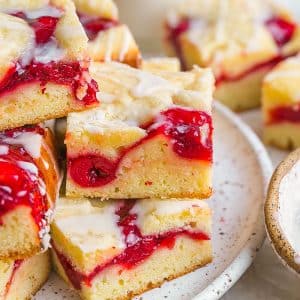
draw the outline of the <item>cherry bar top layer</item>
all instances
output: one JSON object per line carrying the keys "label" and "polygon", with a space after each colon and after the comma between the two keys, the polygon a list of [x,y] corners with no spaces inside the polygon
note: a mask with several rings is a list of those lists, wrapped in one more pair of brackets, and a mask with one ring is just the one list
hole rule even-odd
{"label": "cherry bar top layer", "polygon": [[[27,53],[16,62],[13,62],[13,66],[8,70],[0,82],[0,97],[4,94],[12,91],[22,85],[39,82],[44,92],[47,82],[68,86],[72,92],[76,100],[80,100],[84,105],[92,105],[98,103],[96,96],[98,89],[97,83],[93,80],[86,80],[88,77],[88,67],[86,62],[74,61],[70,62],[61,60],[63,49],[60,48],[54,34],[60,18],[63,14],[62,10],[50,7],[57,10],[57,16],[41,16],[35,19],[29,18],[25,12],[21,11],[13,13],[12,16],[24,19],[34,31],[35,35],[35,41],[32,41],[34,49],[30,49]],[[85,94],[82,97],[82,90],[85,90]],[[48,51],[53,53],[48,55]]]}
{"label": "cherry bar top layer", "polygon": [[111,28],[119,25],[119,22],[116,20],[106,18],[91,16],[86,15],[82,14],[78,14],[80,21],[82,24],[88,37],[90,40],[94,40],[100,32],[107,30]]}
{"label": "cherry bar top layer", "polygon": [[[38,169],[33,159],[24,148],[22,145],[18,145],[18,139],[24,134],[44,135],[44,130],[38,126],[32,126],[19,129],[10,130],[0,134],[0,201],[0,226],[2,223],[2,217],[7,213],[19,206],[26,206],[30,208],[32,216],[36,223],[39,229],[43,228],[43,221],[48,208],[46,191],[45,190],[45,185],[42,174]],[[16,139],[16,144],[9,144],[5,142],[12,139]]]}
{"label": "cherry bar top layer", "polygon": [[147,135],[143,138],[131,146],[122,150],[117,160],[113,161],[99,155],[88,154],[76,157],[69,157],[68,162],[68,168],[71,178],[79,185],[83,187],[99,187],[108,184],[116,178],[116,173],[119,165],[126,154],[155,137],[162,135],[169,139],[174,151],[177,155],[186,159],[199,160],[212,162],[212,135],[213,129],[211,116],[204,112],[183,108],[175,107],[162,112],[151,122],[144,126],[140,126],[146,131]]}
{"label": "cherry bar top layer", "polygon": [[270,121],[267,123],[272,124],[274,124],[284,122],[299,123],[300,121],[300,104],[296,104],[292,106],[286,106],[278,107],[271,109],[269,113],[270,117]]}
{"label": "cherry bar top layer", "polygon": [[84,274],[76,270],[76,269],[68,259],[53,245],[54,250],[67,276],[75,289],[80,290],[82,283],[90,287],[94,278],[103,271],[108,268],[117,265],[122,266],[123,268],[128,270],[133,268],[140,264],[152,255],[157,250],[162,248],[173,249],[177,238],[181,236],[185,236],[192,239],[202,241],[210,240],[209,236],[201,232],[194,232],[183,228],[179,228],[159,234],[143,236],[139,228],[136,224],[137,215],[130,212],[134,205],[134,202],[126,203],[124,202],[115,213],[118,217],[119,220],[117,224],[121,229],[123,234],[126,245],[126,248],[118,255],[100,265],[96,266],[92,272],[88,274]]}
{"label": "cherry bar top layer", "polygon": [[[292,38],[296,30],[296,24],[287,21],[283,19],[278,17],[274,17],[266,21],[265,24],[266,27],[270,32],[279,49],[289,42]],[[167,38],[173,46],[175,50],[177,55],[182,63],[182,68],[185,69],[186,68],[183,57],[181,47],[179,41],[180,35],[186,32],[190,29],[193,20],[188,18],[183,18],[175,27],[171,27],[171,26],[167,24],[167,28],[168,32]],[[271,68],[286,57],[279,55],[270,60],[260,64],[256,65],[242,73],[237,76],[233,77],[227,74],[221,74],[216,80],[216,84],[218,85],[224,82],[237,81],[250,74],[265,68]]]}

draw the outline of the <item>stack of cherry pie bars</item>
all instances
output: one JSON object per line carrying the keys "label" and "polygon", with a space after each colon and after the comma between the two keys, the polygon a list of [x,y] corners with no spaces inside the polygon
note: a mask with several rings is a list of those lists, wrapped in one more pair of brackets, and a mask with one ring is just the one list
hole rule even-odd
{"label": "stack of cherry pie bars", "polygon": [[[118,22],[118,10],[110,0],[91,1],[51,0],[17,1],[0,1],[0,116],[0,299],[28,299],[35,294],[47,279],[51,268],[49,248],[56,272],[84,299],[128,299],[168,280],[189,272],[210,262],[212,258],[211,241],[211,212],[204,199],[211,195],[212,131],[211,105],[214,81],[211,71],[195,67],[189,72],[179,72],[178,61],[170,59],[141,60],[139,50],[127,26]],[[60,139],[62,135],[66,146],[66,170],[59,166],[57,157],[61,154]],[[58,197],[64,172],[66,179],[63,184],[64,194]],[[62,119],[54,125],[56,119],[64,117],[67,123],[65,132]]]}

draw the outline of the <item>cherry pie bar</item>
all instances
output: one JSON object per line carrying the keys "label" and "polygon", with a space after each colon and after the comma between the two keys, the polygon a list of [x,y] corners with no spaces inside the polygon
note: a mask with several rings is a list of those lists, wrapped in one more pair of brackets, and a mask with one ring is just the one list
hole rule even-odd
{"label": "cherry pie bar", "polygon": [[68,116],[67,132],[65,142],[67,146],[67,182],[66,191],[68,196],[79,196],[98,197],[105,199],[187,197],[208,198],[211,194],[212,140],[212,127],[211,106],[214,81],[212,72],[197,67],[189,72],[168,72],[158,71],[159,76],[133,68],[123,64],[112,62],[110,63],[92,63],[90,70],[93,76],[101,85],[99,96],[102,102],[99,108],[80,113],[73,113]]}
{"label": "cherry pie bar", "polygon": [[140,51],[128,27],[118,21],[118,11],[116,6],[112,0],[100,0],[92,1],[74,0],[79,18],[89,38],[89,44],[88,46],[89,54],[94,61],[118,61],[135,67],[139,66],[141,58]]}
{"label": "cherry pie bar", "polygon": [[76,15],[74,4],[69,0],[53,0],[27,1],[18,0],[14,1],[0,1],[0,36],[2,44],[0,51],[0,130],[13,128],[67,115],[69,112],[82,110],[98,105],[96,94],[98,90],[96,82],[90,78],[88,70],[89,64],[87,53],[87,37]]}
{"label": "cherry pie bar", "polygon": [[178,277],[210,262],[212,258],[211,241],[211,212],[206,202],[198,200],[149,200],[102,202],[80,199],[61,199],[51,226],[53,240],[52,245],[53,260],[57,271],[66,282],[76,289],[82,298],[87,300],[98,299],[128,299],[149,289],[161,285],[164,281]]}
{"label": "cherry pie bar", "polygon": [[300,147],[300,95],[299,91],[300,81],[300,56],[288,59],[277,66],[265,77],[263,84],[263,88],[262,107],[264,119],[264,136],[265,142],[283,149],[294,149]]}
{"label": "cherry pie bar", "polygon": [[32,299],[32,295],[34,295],[46,281],[51,270],[49,253],[45,252],[24,260],[6,261],[0,261],[0,300],[27,300]]}
{"label": "cherry pie bar", "polygon": [[300,49],[300,27],[288,12],[268,1],[254,0],[210,0],[185,0],[180,3],[177,8],[169,13],[166,23],[166,47],[169,54],[179,56],[183,69],[189,69],[195,64],[204,67],[211,67],[215,73],[217,89],[214,97],[233,109],[238,111],[256,107],[260,104],[261,92],[261,82],[266,73],[284,58],[295,55]]}
{"label": "cherry pie bar", "polygon": [[55,152],[51,132],[39,126],[31,126],[10,130],[0,133],[0,234],[0,260],[12,260],[30,257],[39,252],[48,248],[50,238],[49,233],[49,224],[52,213],[52,209],[58,193],[59,183],[59,174],[55,156]]}

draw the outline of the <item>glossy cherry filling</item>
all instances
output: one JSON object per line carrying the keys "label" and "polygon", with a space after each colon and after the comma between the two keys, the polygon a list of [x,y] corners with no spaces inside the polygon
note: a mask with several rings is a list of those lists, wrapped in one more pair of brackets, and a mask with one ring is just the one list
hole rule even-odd
{"label": "glossy cherry filling", "polygon": [[0,134],[0,146],[3,148],[7,148],[7,152],[1,152],[0,155],[0,223],[1,226],[3,216],[14,209],[19,206],[25,206],[30,208],[32,216],[39,229],[43,228],[43,221],[48,208],[47,201],[47,196],[44,187],[44,183],[42,175],[37,168],[33,159],[25,150],[22,146],[14,145],[9,145],[1,141],[5,138],[13,138],[24,131],[35,132],[40,132],[42,129],[38,127],[29,127],[18,130],[11,130],[4,134]]}
{"label": "glossy cherry filling", "polygon": [[84,274],[76,270],[70,261],[53,245],[56,254],[65,272],[75,289],[80,289],[83,282],[86,286],[91,286],[93,279],[99,274],[110,267],[118,265],[127,270],[131,269],[142,263],[152,255],[156,251],[160,249],[165,248],[172,250],[175,245],[176,239],[182,236],[195,240],[202,241],[210,240],[209,236],[202,232],[193,232],[183,228],[179,228],[156,235],[148,235],[144,236],[136,224],[137,215],[130,212],[135,203],[131,201],[128,203],[124,203],[116,212],[120,219],[119,220],[118,225],[122,230],[126,247],[121,253],[110,260],[100,265],[96,266],[92,272],[88,274]]}
{"label": "glossy cherry filling", "polygon": [[292,38],[297,28],[297,25],[284,19],[277,17],[275,17],[270,19],[265,22],[265,25],[267,28],[271,33],[274,39],[279,47],[282,47],[289,42]]}
{"label": "glossy cherry filling", "polygon": [[78,14],[79,16],[80,21],[82,24],[88,37],[90,40],[94,40],[100,32],[104,31],[119,25],[119,22],[116,20],[105,18],[90,16],[82,14]]}
{"label": "glossy cherry filling", "polygon": [[279,123],[284,122],[299,123],[300,121],[300,104],[295,104],[297,105],[289,106],[284,106],[271,109],[269,113],[270,117],[270,122],[268,123]]}
{"label": "glossy cherry filling", "polygon": [[[8,74],[0,84],[0,95],[12,91],[20,86],[36,82],[39,82],[44,92],[47,83],[51,82],[52,83],[69,86],[75,98],[86,105],[92,105],[98,103],[96,96],[96,92],[98,91],[98,84],[93,80],[86,82],[83,78],[88,74],[87,70],[82,66],[80,62],[76,62],[68,63],[61,61],[59,62],[51,62],[46,64],[33,62],[27,66],[22,68],[21,74],[19,64],[16,65],[8,71]],[[79,98],[81,88],[87,89],[83,98]]]}
{"label": "glossy cherry filling", "polygon": [[260,64],[257,64],[245,71],[239,74],[234,76],[223,73],[216,78],[216,86],[218,86],[226,82],[232,82],[241,80],[248,76],[257,72],[264,71],[268,71],[275,67],[276,65],[289,56],[284,57],[280,55],[279,55],[270,60],[267,61]]}
{"label": "glossy cherry filling", "polygon": [[[20,86],[32,83],[39,82],[44,93],[46,84],[50,82],[55,84],[64,85],[70,87],[75,99],[86,105],[91,105],[99,103],[96,96],[98,89],[97,83],[88,77],[88,68],[84,62],[75,61],[70,62],[59,60],[50,60],[45,63],[35,57],[30,58],[30,52],[29,55],[29,61],[24,63],[24,59],[21,59],[15,63],[6,73],[0,82],[0,96],[6,93],[12,91]],[[60,49],[54,35],[59,18],[48,16],[43,16],[36,19],[28,19],[23,11],[13,14],[16,16],[23,19],[33,28],[35,35],[36,48],[42,49],[39,53],[44,53],[45,49],[49,48],[56,49]],[[84,90],[84,96],[82,93]]]}
{"label": "glossy cherry filling", "polygon": [[68,163],[69,174],[74,182],[83,187],[99,187],[108,184],[116,178],[117,170],[121,162],[127,154],[148,141],[160,135],[164,136],[169,140],[174,152],[179,156],[187,159],[208,161],[212,162],[212,135],[213,129],[211,116],[204,112],[177,107],[166,110],[160,113],[153,121],[142,127],[146,131],[147,135],[143,138],[131,146],[122,150],[117,159],[113,161],[99,155],[90,154],[69,158]]}
{"label": "glossy cherry filling", "polygon": [[21,266],[23,264],[24,260],[17,260],[15,261],[14,262],[13,269],[10,276],[8,281],[7,282],[5,286],[4,298],[4,300],[9,292],[11,286],[13,282],[14,278],[16,274],[16,273]]}

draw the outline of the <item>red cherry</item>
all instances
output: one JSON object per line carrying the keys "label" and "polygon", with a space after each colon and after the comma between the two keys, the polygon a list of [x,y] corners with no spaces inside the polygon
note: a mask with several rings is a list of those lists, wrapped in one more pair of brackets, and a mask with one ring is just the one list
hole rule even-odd
{"label": "red cherry", "polygon": [[277,123],[281,122],[285,122],[287,121],[293,123],[298,123],[300,120],[300,105],[298,104],[291,107],[279,107],[272,110],[271,111],[271,117],[272,121],[270,122],[277,122]]}
{"label": "red cherry", "polygon": [[0,161],[0,185],[3,187],[7,187],[12,191],[8,193],[7,194],[15,196],[17,191],[19,191],[25,188],[26,188],[26,179],[27,175],[26,172],[16,165],[12,163],[5,161]]}
{"label": "red cherry", "polygon": [[186,19],[182,19],[175,27],[171,28],[171,34],[173,38],[178,38],[178,36],[187,31],[190,27],[190,20],[185,18]]}
{"label": "red cherry", "polygon": [[[212,160],[212,121],[210,116],[204,112],[198,111],[194,111],[181,108],[173,108],[161,113],[166,118],[164,122],[164,134],[172,139],[174,151],[179,155],[191,159],[198,159],[210,161]],[[200,127],[204,125],[208,126],[207,138],[205,143],[202,143]]]}
{"label": "red cherry", "polygon": [[36,42],[39,44],[43,44],[47,43],[54,34],[55,29],[59,19],[55,17],[45,16],[39,18],[30,25],[34,29],[36,37]]}
{"label": "red cherry", "polygon": [[71,176],[76,183],[83,187],[98,187],[106,184],[110,182],[115,179],[116,173],[115,175],[116,169],[116,163],[113,162],[103,157],[96,155],[88,155],[86,156],[80,156],[76,158],[69,160],[69,171]]}
{"label": "red cherry", "polygon": [[273,18],[266,21],[266,25],[268,29],[271,33],[278,46],[281,47],[283,46],[290,41],[293,36],[296,29],[296,24],[292,23],[288,21],[278,17]]}
{"label": "red cherry", "polygon": [[107,30],[118,25],[119,23],[118,21],[110,19],[102,18],[89,17],[84,15],[80,15],[79,17],[82,24],[90,40],[94,40],[99,32]]}
{"label": "red cherry", "polygon": [[0,226],[1,224],[1,216],[18,206],[21,205],[27,206],[31,208],[31,213],[38,227],[42,226],[42,220],[47,209],[47,201],[45,195],[42,195],[39,186],[38,177],[21,168],[18,163],[20,161],[25,161],[34,164],[29,155],[21,148],[10,148],[9,154],[1,156],[0,167]]}

